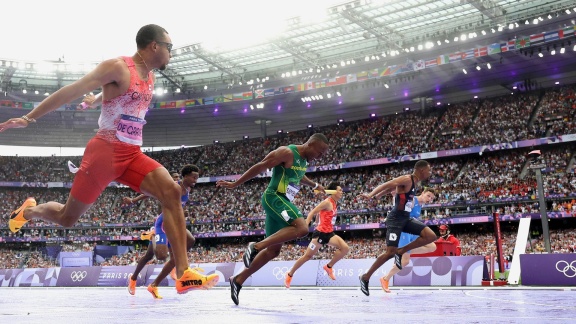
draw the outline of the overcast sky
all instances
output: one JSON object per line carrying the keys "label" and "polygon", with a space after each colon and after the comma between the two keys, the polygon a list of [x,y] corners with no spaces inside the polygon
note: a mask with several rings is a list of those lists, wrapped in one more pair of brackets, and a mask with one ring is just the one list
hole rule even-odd
{"label": "overcast sky", "polygon": [[64,56],[66,62],[100,61],[121,55],[132,55],[135,50],[135,35],[141,26],[152,23],[160,25],[168,31],[176,47],[202,42],[209,48],[223,47],[234,48],[261,43],[273,35],[277,35],[285,26],[285,19],[300,16],[306,21],[320,20],[326,17],[326,9],[346,1],[328,0],[293,0],[289,1],[261,0],[234,1],[228,0],[190,1],[157,0],[153,1],[101,0],[88,2],[75,0],[31,0],[27,1],[7,1],[1,5],[2,16],[0,20],[3,26],[2,41],[0,48],[0,58],[24,60],[56,60]]}

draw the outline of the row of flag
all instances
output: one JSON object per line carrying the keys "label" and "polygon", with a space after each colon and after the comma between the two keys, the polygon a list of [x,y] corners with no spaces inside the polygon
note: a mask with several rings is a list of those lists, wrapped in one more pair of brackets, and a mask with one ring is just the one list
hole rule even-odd
{"label": "row of flag", "polygon": [[[454,53],[442,55],[436,58],[429,59],[377,68],[366,71],[296,84],[283,87],[270,88],[217,96],[175,101],[157,102],[153,104],[151,108],[181,108],[257,99],[296,92],[348,84],[388,76],[392,76],[404,73],[456,62],[520,49],[570,37],[575,34],[576,26],[568,26],[558,30],[521,37],[502,43],[495,43]],[[0,102],[0,107],[32,109],[36,105],[33,103],[19,102],[4,100]]]}

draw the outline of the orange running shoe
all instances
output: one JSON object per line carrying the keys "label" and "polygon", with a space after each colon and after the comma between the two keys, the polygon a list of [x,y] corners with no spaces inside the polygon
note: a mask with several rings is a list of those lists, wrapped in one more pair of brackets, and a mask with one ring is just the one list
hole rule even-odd
{"label": "orange running shoe", "polygon": [[383,277],[379,279],[383,290],[387,293],[391,293],[391,290],[389,288],[389,280],[384,279],[384,277]]}
{"label": "orange running shoe", "polygon": [[35,207],[37,204],[33,197],[28,197],[19,209],[14,210],[10,215],[9,222],[9,226],[10,230],[14,233],[18,232],[24,224],[28,222],[28,220],[24,219],[23,214],[25,209],[31,207]]}
{"label": "orange running shoe", "polygon": [[146,231],[141,233],[141,237],[140,235],[141,240],[152,240],[155,234],[155,230],[153,229],[149,230],[151,231]]}
{"label": "orange running shoe", "polygon": [[177,279],[175,284],[176,288],[178,294],[184,294],[191,290],[202,289],[206,290],[211,288],[215,286],[219,281],[219,277],[217,274],[213,274],[206,276],[199,273],[196,269],[187,268],[181,278]]}
{"label": "orange running shoe", "polygon": [[129,279],[128,291],[131,295],[135,295],[137,281],[130,278]]}
{"label": "orange running shoe", "polygon": [[285,276],[285,282],[284,280],[285,286],[286,288],[290,288],[291,280],[292,280],[292,276],[290,276],[287,272]]}
{"label": "orange running shoe", "polygon": [[336,280],[336,278],[333,272],[333,269],[328,267],[327,264],[323,266],[323,268],[327,273],[329,277],[333,280]]}
{"label": "orange running shoe", "polygon": [[153,295],[154,299],[163,299],[163,298],[160,294],[159,296],[158,287],[154,286],[151,283],[147,288],[148,291]]}

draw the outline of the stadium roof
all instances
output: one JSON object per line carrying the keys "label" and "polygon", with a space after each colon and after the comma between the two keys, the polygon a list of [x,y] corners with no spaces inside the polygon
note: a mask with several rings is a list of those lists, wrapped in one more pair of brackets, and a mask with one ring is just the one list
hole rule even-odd
{"label": "stadium roof", "polygon": [[[459,0],[430,1],[425,0],[379,1],[359,1],[343,2],[326,10],[327,19],[321,22],[306,23],[297,17],[288,20],[286,30],[280,35],[253,46],[230,50],[210,47],[200,42],[176,47],[169,68],[161,74],[157,73],[157,85],[167,90],[167,94],[154,97],[156,102],[199,98],[230,97],[238,93],[312,83],[352,75],[353,80],[330,87],[313,85],[309,89],[250,100],[224,102],[183,109],[153,109],[149,111],[144,136],[146,146],[200,145],[237,140],[244,136],[261,137],[261,121],[269,121],[267,133],[272,136],[277,130],[292,131],[306,128],[309,123],[318,126],[333,124],[340,118],[348,121],[368,118],[371,113],[382,115],[428,106],[469,100],[475,95],[481,98],[503,95],[516,91],[523,91],[574,83],[576,60],[574,31],[576,7],[573,1]],[[58,111],[45,117],[27,131],[15,130],[0,134],[0,145],[84,146],[97,127],[98,113]],[[0,75],[7,98],[0,95],[0,100],[40,101],[44,97],[19,93],[20,87],[36,88],[43,92],[72,82],[82,75],[81,68],[66,66],[66,62],[52,62],[61,69],[51,73],[44,62],[29,62],[1,58]],[[0,108],[0,119],[21,115],[21,110]],[[474,55],[474,49],[489,51],[492,44],[502,44],[489,55]],[[365,80],[356,79],[361,71],[376,71]],[[263,109],[249,109],[260,103],[265,104]],[[319,100],[308,99],[321,94],[324,99]],[[257,32],[246,37],[259,37]],[[563,46],[566,53],[559,54]]]}

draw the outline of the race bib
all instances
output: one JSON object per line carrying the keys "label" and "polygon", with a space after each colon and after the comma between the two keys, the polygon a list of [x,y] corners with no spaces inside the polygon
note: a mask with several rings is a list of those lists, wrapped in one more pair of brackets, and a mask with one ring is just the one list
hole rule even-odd
{"label": "race bib", "polygon": [[336,210],[332,211],[334,212],[331,222],[332,225],[335,225],[337,216],[337,214]]}
{"label": "race bib", "polygon": [[404,210],[407,212],[411,212],[413,207],[414,207],[414,202],[413,200],[411,201],[406,203]]}
{"label": "race bib", "polygon": [[292,183],[289,183],[286,189],[286,197],[287,197],[289,201],[293,201],[298,193],[300,189],[300,186]]}
{"label": "race bib", "polygon": [[142,131],[143,127],[146,123],[146,121],[137,117],[128,115],[121,114],[121,119],[118,124],[116,133],[116,137],[121,141],[127,143],[137,145],[142,145]]}

